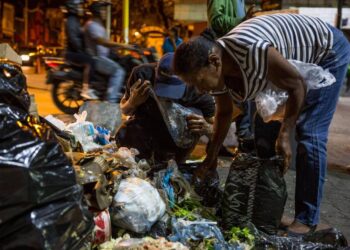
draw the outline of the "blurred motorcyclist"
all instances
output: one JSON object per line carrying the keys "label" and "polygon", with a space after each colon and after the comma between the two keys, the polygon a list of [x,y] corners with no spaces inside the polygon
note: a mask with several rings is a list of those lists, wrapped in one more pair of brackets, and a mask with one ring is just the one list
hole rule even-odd
{"label": "blurred motorcyclist", "polygon": [[110,5],[110,3],[105,1],[93,1],[89,7],[92,17],[85,25],[84,30],[84,35],[86,48],[86,52],[94,58],[94,70],[109,77],[107,96],[107,100],[110,102],[117,102],[120,95],[120,91],[122,87],[126,73],[124,69],[120,65],[114,61],[108,58],[110,54],[110,48],[121,47],[127,47],[124,45],[120,44],[110,41],[107,35],[106,29],[103,24],[106,17],[106,6]]}
{"label": "blurred motorcyclist", "polygon": [[65,6],[67,11],[66,18],[66,35],[67,39],[66,52],[65,59],[75,65],[84,67],[83,74],[83,87],[82,91],[81,96],[88,99],[97,99],[97,97],[93,92],[89,90],[88,86],[91,66],[93,62],[93,60],[91,56],[85,52],[84,39],[83,28],[82,30],[81,20],[84,15],[83,2],[82,0],[66,0]]}

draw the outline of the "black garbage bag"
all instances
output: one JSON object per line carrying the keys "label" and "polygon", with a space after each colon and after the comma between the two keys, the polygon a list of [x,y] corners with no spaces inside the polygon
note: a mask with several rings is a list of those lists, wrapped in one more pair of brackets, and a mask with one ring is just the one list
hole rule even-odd
{"label": "black garbage bag", "polygon": [[51,128],[28,115],[27,103],[19,100],[26,95],[25,81],[19,84],[12,79],[21,79],[19,69],[11,68],[14,78],[8,78],[2,74],[0,65],[0,88],[1,92],[0,107],[0,243],[1,249],[78,249],[89,241],[94,224],[91,214],[82,206],[82,189],[76,182],[74,169],[54,137]]}
{"label": "black garbage bag", "polygon": [[341,232],[333,228],[314,232],[308,234],[303,237],[285,237],[273,235],[269,235],[263,232],[258,230],[253,224],[249,223],[246,225],[254,236],[255,240],[254,239],[255,244],[254,249],[261,250],[267,250],[271,249],[282,250],[315,250],[344,249],[348,246],[347,242],[345,238]]}
{"label": "black garbage bag", "polygon": [[233,161],[226,183],[222,204],[222,210],[223,218],[222,222],[224,228],[229,229],[234,226],[239,226],[251,221],[259,229],[270,234],[275,234],[279,226],[282,217],[287,196],[286,185],[281,169],[283,162],[281,158],[262,159],[255,157],[250,154],[238,154]]}
{"label": "black garbage bag", "polygon": [[82,192],[80,186],[76,185],[67,191],[67,197],[61,200],[53,201],[49,204],[35,208],[28,212],[14,218],[7,224],[0,226],[0,243],[3,249],[79,249],[92,240],[91,235],[93,225],[90,220],[86,220],[91,216],[88,211],[83,208],[81,204],[81,198]]}
{"label": "black garbage bag", "polygon": [[27,93],[26,79],[20,68],[14,65],[2,63],[0,66],[0,99],[1,103],[4,103],[18,107],[26,111],[29,111],[30,103],[30,97],[28,91]]}
{"label": "black garbage bag", "polygon": [[[202,198],[201,202],[203,206],[219,208],[223,196],[223,192],[220,188],[220,179],[217,170],[214,170],[209,172],[204,180],[200,182],[195,180],[193,183],[194,187],[194,191]],[[184,177],[190,182],[194,180],[192,178],[194,170],[200,165],[198,164],[180,164],[179,169],[184,175]]]}
{"label": "black garbage bag", "polygon": [[330,228],[328,229],[320,230],[304,236],[302,240],[309,242],[319,243],[331,245],[337,248],[345,247],[349,246],[347,240],[343,234],[343,233],[338,230],[334,228]]}

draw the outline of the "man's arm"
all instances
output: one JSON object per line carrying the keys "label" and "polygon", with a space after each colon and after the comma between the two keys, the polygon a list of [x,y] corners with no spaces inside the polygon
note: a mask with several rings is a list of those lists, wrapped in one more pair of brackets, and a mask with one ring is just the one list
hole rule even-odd
{"label": "man's arm", "polygon": [[134,47],[128,46],[129,45],[114,42],[107,39],[102,36],[99,33],[100,27],[96,23],[92,22],[91,22],[86,25],[86,29],[85,30],[94,41],[99,45],[110,48],[116,48],[116,47],[132,49]]}
{"label": "man's arm", "polygon": [[290,165],[291,159],[291,141],[290,137],[292,130],[296,124],[299,115],[306,95],[306,86],[304,80],[296,69],[274,48],[270,47],[268,51],[268,69],[267,78],[277,87],[288,92],[288,99],[286,103],[286,109],[284,118],[277,141],[276,150],[284,156],[285,164],[285,172]]}
{"label": "man's arm", "polygon": [[208,0],[208,20],[212,29],[220,36],[224,35],[241,22],[243,18],[233,17],[226,15],[224,9],[227,8],[221,0]]}

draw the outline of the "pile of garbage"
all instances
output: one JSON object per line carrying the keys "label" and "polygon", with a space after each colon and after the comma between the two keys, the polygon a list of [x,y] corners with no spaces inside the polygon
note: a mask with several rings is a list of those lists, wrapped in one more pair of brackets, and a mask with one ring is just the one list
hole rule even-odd
{"label": "pile of garbage", "polygon": [[[348,245],[345,239],[339,231],[331,230],[320,232],[301,238],[281,237],[276,235],[286,198],[285,183],[279,171],[279,159],[260,160],[250,155],[238,154],[232,164],[225,193],[220,186],[219,177],[216,171],[208,174],[207,179],[202,182],[193,182],[192,174],[198,165],[194,164],[178,165],[173,159],[161,168],[156,168],[143,159],[138,159],[137,149],[119,148],[113,142],[112,130],[89,121],[87,111],[75,115],[76,121],[68,125],[52,116],[36,119],[29,115],[29,96],[26,90],[25,78],[18,67],[6,65],[0,68],[0,197],[0,245],[5,249],[125,249],[275,249],[334,249]],[[269,213],[264,207],[268,207]]]}

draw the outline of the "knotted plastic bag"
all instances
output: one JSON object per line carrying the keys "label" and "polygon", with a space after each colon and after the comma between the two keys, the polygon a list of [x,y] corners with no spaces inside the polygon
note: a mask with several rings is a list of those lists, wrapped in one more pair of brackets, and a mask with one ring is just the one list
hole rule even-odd
{"label": "knotted plastic bag", "polygon": [[153,224],[163,216],[165,212],[165,205],[158,192],[151,184],[144,180],[132,177],[121,181],[118,192],[116,194],[111,208],[112,222],[115,226],[129,230],[138,233],[144,233],[150,230]]}
{"label": "knotted plastic bag", "polygon": [[[288,98],[288,93],[280,89],[273,85],[273,83],[269,83],[269,87],[265,90],[258,94],[255,99],[257,110],[260,116],[263,118],[264,122],[268,122],[272,120],[276,120],[280,121],[283,120],[284,114],[285,104]],[[314,64],[306,63],[300,61],[294,60],[288,60],[298,71],[304,80],[308,91],[325,87],[332,85],[336,80],[334,76],[326,69]]]}

